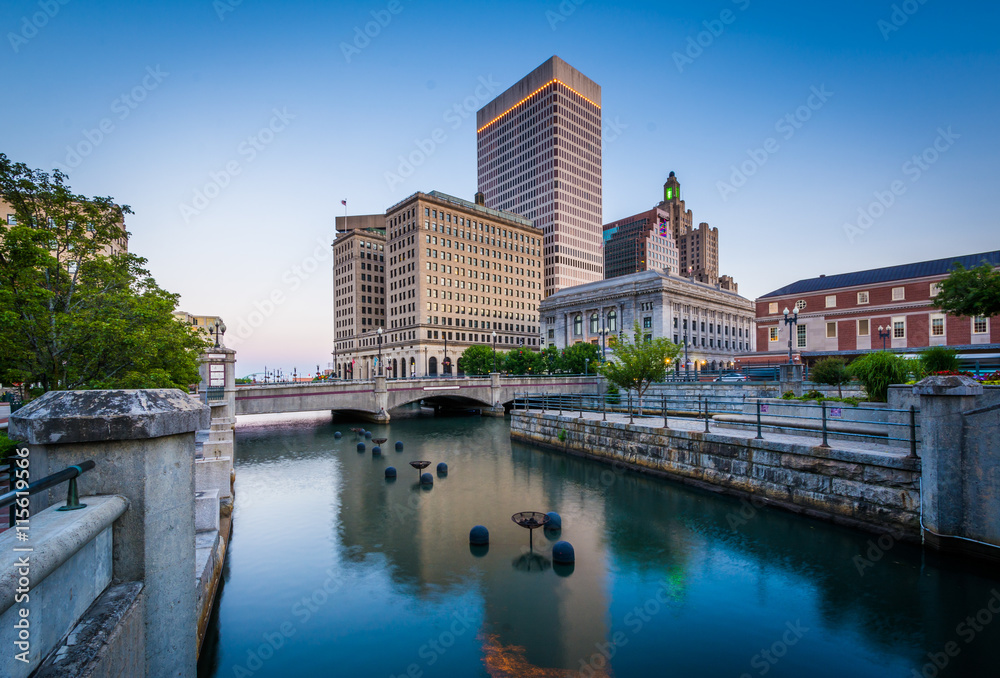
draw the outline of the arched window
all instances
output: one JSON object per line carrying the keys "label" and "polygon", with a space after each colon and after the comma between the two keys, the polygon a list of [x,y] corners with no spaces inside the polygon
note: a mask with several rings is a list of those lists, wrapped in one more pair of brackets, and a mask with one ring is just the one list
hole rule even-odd
{"label": "arched window", "polygon": [[618,331],[617,322],[617,316],[616,311],[611,310],[608,314],[608,331],[614,333]]}
{"label": "arched window", "polygon": [[597,313],[595,313],[590,316],[590,334],[597,334],[600,332],[599,321],[599,317]]}
{"label": "arched window", "polygon": [[429,358],[428,370],[428,374],[432,376],[437,376],[437,358],[433,356]]}
{"label": "arched window", "polygon": [[574,319],[574,336],[582,336],[583,330],[583,322],[582,315],[578,315]]}

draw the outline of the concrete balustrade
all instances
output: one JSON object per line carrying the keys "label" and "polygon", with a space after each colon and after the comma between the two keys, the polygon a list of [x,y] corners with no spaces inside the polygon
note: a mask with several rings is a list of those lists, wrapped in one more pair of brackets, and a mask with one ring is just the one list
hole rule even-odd
{"label": "concrete balustrade", "polygon": [[[121,495],[129,505],[112,523],[111,574],[116,581],[142,583],[144,633],[143,674],[149,678],[195,675],[197,648],[198,593],[196,589],[195,534],[195,431],[209,428],[209,408],[178,389],[49,392],[11,415],[10,437],[27,443],[33,480],[90,458],[97,466],[78,478],[80,495]],[[41,520],[43,508],[62,502],[67,488],[63,485],[37,496],[33,520]],[[42,539],[46,531],[32,528],[32,539]],[[63,595],[69,599],[70,591],[61,585]]]}

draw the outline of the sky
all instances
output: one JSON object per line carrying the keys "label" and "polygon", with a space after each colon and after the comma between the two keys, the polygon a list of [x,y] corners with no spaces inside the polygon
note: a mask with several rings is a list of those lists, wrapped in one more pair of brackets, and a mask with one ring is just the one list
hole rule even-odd
{"label": "sky", "polygon": [[0,110],[0,152],[36,168],[65,170],[75,191],[130,204],[130,250],[144,257],[159,285],[180,295],[179,309],[224,317],[240,376],[276,367],[306,375],[330,363],[332,346],[332,280],[330,246],[338,214],[377,214],[415,192],[436,190],[471,199],[476,191],[475,111],[555,53],[602,86],[604,223],[646,210],[662,199],[662,183],[673,170],[696,223],[705,221],[720,231],[720,273],[734,275],[742,295],[752,299],[797,279],[998,249],[1000,242],[992,169],[1000,149],[1000,66],[999,7],[994,3],[930,0],[817,3],[747,0],[675,3],[584,0],[478,3],[390,0],[355,2],[220,0],[118,2],[111,0],[6,0],[0,8],[0,88],[7,102]]}

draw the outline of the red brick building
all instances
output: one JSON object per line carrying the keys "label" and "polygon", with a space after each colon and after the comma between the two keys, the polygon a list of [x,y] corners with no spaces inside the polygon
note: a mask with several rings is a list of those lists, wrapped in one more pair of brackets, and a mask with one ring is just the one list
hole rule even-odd
{"label": "red brick building", "polygon": [[[985,263],[1000,269],[1000,251],[983,253],[802,280],[774,291],[756,300],[756,357],[745,362],[757,362],[766,354],[772,358],[787,356],[789,329],[793,330],[792,351],[805,363],[830,355],[849,356],[883,348],[904,353],[917,352],[929,346],[948,346],[964,354],[987,356],[1000,350],[1000,318],[973,318],[948,316],[935,307],[931,300],[938,293],[937,286],[957,263],[971,269]],[[783,321],[785,308],[791,311],[798,307],[798,325],[790,328]]]}

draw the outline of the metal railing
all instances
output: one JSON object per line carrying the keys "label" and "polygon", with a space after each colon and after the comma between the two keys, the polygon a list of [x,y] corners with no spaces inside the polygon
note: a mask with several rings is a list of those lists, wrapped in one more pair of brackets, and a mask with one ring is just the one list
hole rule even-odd
{"label": "metal railing", "polygon": [[76,479],[81,474],[94,468],[96,463],[90,459],[79,464],[71,466],[32,483],[22,489],[16,489],[14,475],[15,471],[18,467],[16,461],[10,462],[10,487],[14,488],[0,496],[0,510],[10,506],[9,527],[15,527],[15,504],[19,498],[32,495],[68,481],[66,505],[56,510],[63,511],[75,510],[85,508],[85,503],[80,505]]}
{"label": "metal railing", "polygon": [[[909,449],[909,457],[916,458],[919,441],[919,409],[912,406],[907,409],[895,409],[834,401],[806,402],[791,400],[748,398],[744,395],[716,396],[697,395],[683,396],[660,394],[644,397],[641,406],[634,394],[552,394],[527,392],[517,396],[512,403],[515,410],[542,410],[568,414],[600,411],[605,422],[609,413],[628,414],[630,424],[638,420],[651,420],[658,427],[670,428],[671,419],[686,420],[690,431],[690,421],[704,422],[704,432],[711,432],[711,426],[749,430],[758,439],[764,439],[764,432],[821,437],[820,447],[829,447],[830,438],[860,441]],[[770,412],[771,408],[788,409],[792,412]]]}

